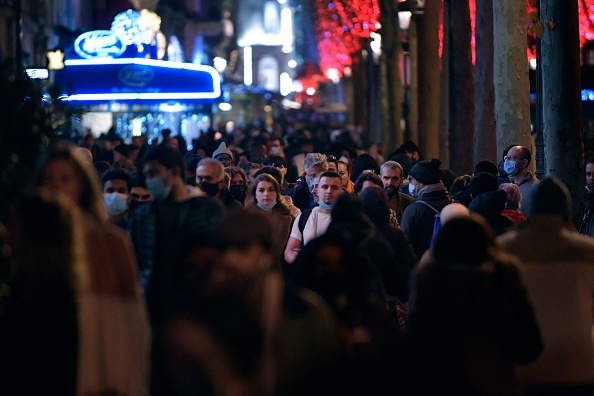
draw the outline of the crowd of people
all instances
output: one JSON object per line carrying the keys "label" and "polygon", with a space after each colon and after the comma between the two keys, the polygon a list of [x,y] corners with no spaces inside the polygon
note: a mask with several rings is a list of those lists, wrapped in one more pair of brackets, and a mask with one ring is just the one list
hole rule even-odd
{"label": "crowd of people", "polygon": [[476,163],[473,174],[457,175],[443,168],[440,159],[424,159],[420,147],[408,141],[385,156],[356,134],[341,130],[326,134],[297,130],[285,134],[254,129],[225,137],[206,132],[192,145],[165,129],[159,140],[136,136],[129,142],[90,135],[73,142],[60,141],[44,152],[29,190],[21,193],[6,230],[11,252],[10,292],[0,305],[0,394],[5,395],[337,395],[594,395],[594,159],[586,163],[586,197],[579,223],[574,227],[568,188],[552,175],[539,181],[530,170],[531,150],[518,145],[505,148],[500,164],[487,160]]}

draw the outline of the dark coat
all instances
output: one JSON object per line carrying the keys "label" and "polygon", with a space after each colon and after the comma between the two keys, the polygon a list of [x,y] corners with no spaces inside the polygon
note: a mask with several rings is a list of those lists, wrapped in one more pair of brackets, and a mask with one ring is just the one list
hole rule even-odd
{"label": "dark coat", "polygon": [[447,191],[442,183],[427,185],[420,193],[416,201],[405,209],[401,225],[402,230],[406,233],[409,238],[417,257],[421,257],[430,246],[433,234],[436,212],[426,205],[418,201],[422,201],[430,205],[439,212],[447,205],[452,202]]}
{"label": "dark coat", "polygon": [[314,207],[314,199],[313,195],[309,190],[306,178],[302,176],[298,178],[298,183],[288,191],[286,195],[291,197],[294,205],[298,207],[302,212],[306,210]]}
{"label": "dark coat", "polygon": [[582,206],[579,221],[578,228],[578,232],[582,234],[594,237],[594,193],[589,193],[587,197]]}

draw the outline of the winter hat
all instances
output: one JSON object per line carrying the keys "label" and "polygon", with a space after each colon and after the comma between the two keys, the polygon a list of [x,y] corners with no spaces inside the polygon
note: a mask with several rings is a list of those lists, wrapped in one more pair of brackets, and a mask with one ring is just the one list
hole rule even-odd
{"label": "winter hat", "polygon": [[426,185],[431,184],[435,184],[440,182],[442,177],[442,170],[440,169],[441,161],[436,158],[432,158],[434,159],[421,161],[415,164],[409,171],[409,175],[421,183]]}
{"label": "winter hat", "polygon": [[221,142],[221,143],[217,149],[213,152],[212,157],[213,158],[217,159],[215,158],[219,155],[226,154],[232,159],[233,159],[233,153],[228,149],[227,148],[225,142]]}

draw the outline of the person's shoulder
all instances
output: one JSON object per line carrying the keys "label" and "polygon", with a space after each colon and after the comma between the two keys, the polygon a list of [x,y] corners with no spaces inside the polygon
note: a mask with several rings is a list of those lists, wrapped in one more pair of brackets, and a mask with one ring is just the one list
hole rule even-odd
{"label": "person's shoulder", "polygon": [[399,192],[399,194],[403,203],[406,205],[408,205],[416,201],[416,199],[408,195],[401,192]]}

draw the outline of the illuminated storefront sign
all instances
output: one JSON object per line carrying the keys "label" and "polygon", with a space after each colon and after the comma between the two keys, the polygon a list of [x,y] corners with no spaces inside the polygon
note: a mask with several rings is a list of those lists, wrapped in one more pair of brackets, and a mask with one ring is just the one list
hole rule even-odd
{"label": "illuminated storefront sign", "polygon": [[137,58],[125,59],[103,59],[90,60],[70,60],[65,62],[66,69],[56,72],[56,82],[68,93],[61,99],[70,102],[141,101],[163,101],[172,100],[201,101],[217,99],[220,95],[220,78],[218,72],[211,66]]}
{"label": "illuminated storefront sign", "polygon": [[100,58],[115,58],[123,54],[128,46],[113,32],[108,30],[97,30],[85,33],[79,36],[74,43],[74,49],[77,54],[83,58],[87,59]]}

